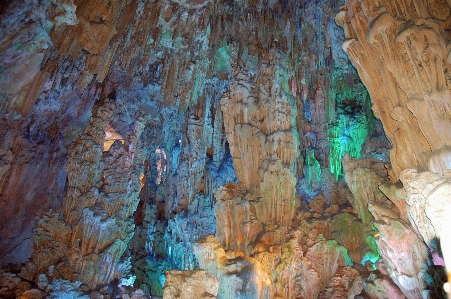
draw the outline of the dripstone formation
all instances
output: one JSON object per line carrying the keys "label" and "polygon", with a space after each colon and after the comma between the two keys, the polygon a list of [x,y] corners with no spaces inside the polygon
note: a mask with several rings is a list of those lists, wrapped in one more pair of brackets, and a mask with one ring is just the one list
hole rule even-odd
{"label": "dripstone formation", "polygon": [[0,298],[218,298],[223,299],[446,298],[442,283],[446,282],[445,260],[451,240],[443,222],[450,216],[443,212],[451,202],[451,2],[443,0],[333,0],[261,0],[125,0],[11,0],[0,4]]}

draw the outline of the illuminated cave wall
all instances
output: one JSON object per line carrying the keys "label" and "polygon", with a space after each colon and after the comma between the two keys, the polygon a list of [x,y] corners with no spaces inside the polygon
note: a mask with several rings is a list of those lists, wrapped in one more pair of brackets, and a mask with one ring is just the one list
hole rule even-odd
{"label": "illuminated cave wall", "polygon": [[[13,298],[25,292],[38,292],[41,296],[88,295],[119,278],[148,294],[173,298],[190,291],[192,299],[204,292],[219,298],[333,298],[361,296],[365,298],[422,298],[422,293],[440,297],[443,269],[436,238],[441,227],[435,216],[447,202],[447,134],[430,159],[430,169],[441,174],[400,171],[420,165],[420,171],[426,170],[426,141],[417,133],[438,131],[417,126],[406,110],[424,107],[414,95],[411,106],[388,107],[393,118],[402,123],[396,131],[385,114],[384,101],[390,102],[408,80],[397,78],[390,60],[381,68],[387,53],[372,48],[365,42],[377,13],[368,14],[369,3],[334,1],[215,1],[164,0],[90,1],[73,0],[37,1],[10,1],[0,6],[0,109],[0,259],[2,267],[0,297]],[[440,46],[445,44],[450,15],[428,7],[437,23],[426,21],[440,38]],[[446,105],[440,101],[448,94],[439,71],[439,91],[429,95],[441,118],[448,118]],[[377,3],[388,8],[392,27],[409,18],[423,24],[413,12],[401,14],[392,2]],[[413,140],[405,157],[400,154],[401,140]],[[377,37],[390,27],[380,26],[373,35]]]}

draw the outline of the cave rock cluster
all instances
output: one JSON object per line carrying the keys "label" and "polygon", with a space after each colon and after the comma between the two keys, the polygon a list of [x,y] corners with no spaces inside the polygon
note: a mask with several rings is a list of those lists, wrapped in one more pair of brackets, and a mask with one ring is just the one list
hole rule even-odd
{"label": "cave rock cluster", "polygon": [[451,215],[444,212],[451,201],[451,0],[260,0],[13,0],[0,2],[0,298],[124,298],[315,299],[342,298],[399,299],[447,298],[442,286],[447,278],[444,259],[451,255],[451,238],[445,222]]}

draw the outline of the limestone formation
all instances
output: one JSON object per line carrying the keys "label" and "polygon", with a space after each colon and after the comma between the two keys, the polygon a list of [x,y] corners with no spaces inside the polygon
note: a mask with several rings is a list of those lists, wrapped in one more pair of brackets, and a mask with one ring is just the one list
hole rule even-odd
{"label": "limestone formation", "polygon": [[406,1],[386,1],[382,3],[375,1],[351,1],[347,2],[335,19],[345,30],[346,40],[343,47],[356,67],[371,96],[376,117],[380,118],[384,125],[384,129],[393,146],[390,152],[391,163],[397,175],[404,169],[411,168],[428,169],[440,173],[449,166],[448,149],[450,141],[450,110],[448,105],[450,90],[448,74],[449,66],[449,38],[445,32],[449,29],[450,6],[444,1],[420,1],[413,3]]}
{"label": "limestone formation", "polygon": [[401,172],[401,180],[406,191],[406,195],[407,213],[411,222],[414,226],[425,243],[429,246],[437,250],[438,246],[438,240],[442,231],[442,226],[445,208],[451,203],[451,193],[449,178],[446,174],[442,176],[436,173],[426,172],[419,173],[415,170],[409,169]]}
{"label": "limestone formation", "polygon": [[208,272],[200,270],[194,271],[168,271],[166,274],[166,283],[163,292],[163,298],[166,299],[178,298],[189,299],[212,299],[217,297],[219,286],[219,282],[217,278]]}
{"label": "limestone formation", "polygon": [[375,275],[371,275],[368,278],[368,282],[365,284],[364,289],[365,292],[368,296],[368,298],[393,298],[398,299],[396,298],[402,299],[406,298],[399,288],[387,277],[378,277]]}
{"label": "limestone formation", "polygon": [[[375,114],[383,123],[385,132],[393,147],[390,151],[390,161],[396,175],[401,179],[403,186],[382,183],[379,188],[397,207],[400,213],[399,218],[389,210],[377,204],[370,206],[370,211],[376,219],[375,225],[379,232],[377,242],[382,257],[386,262],[388,273],[407,298],[422,298],[429,292],[437,292],[433,286],[426,287],[425,281],[429,281],[426,267],[428,263],[443,264],[437,253],[438,245],[437,238],[441,232],[443,211],[450,201],[446,183],[449,164],[449,108],[447,103],[450,92],[449,79],[449,37],[446,32],[450,27],[449,21],[451,9],[444,1],[420,1],[415,3],[390,1],[381,2],[373,1],[347,1],[336,17],[336,22],[344,28],[346,39],[342,46],[356,67],[362,80],[370,93]],[[407,262],[401,264],[393,257],[403,255],[399,259]],[[404,250],[401,243],[409,244]],[[400,239],[399,233],[403,235],[406,240]],[[428,254],[433,260],[428,260]]]}
{"label": "limestone formation", "polygon": [[0,3],[0,297],[9,298],[269,298],[443,298],[443,257],[438,244],[445,206],[449,204],[450,132],[450,52],[451,7],[445,0],[421,1],[364,0],[333,1],[125,0],[13,0]]}
{"label": "limestone formation", "polygon": [[247,65],[233,71],[235,79],[231,81],[230,86],[231,91],[228,97],[224,97],[221,101],[221,107],[223,111],[225,130],[236,169],[238,179],[244,184],[248,192],[256,194],[248,196],[257,198],[251,200],[250,204],[257,213],[253,216],[263,223],[271,223],[290,228],[295,206],[294,196],[295,188],[294,163],[298,155],[298,134],[294,126],[293,120],[297,113],[293,100],[284,93],[283,84],[289,79],[283,76],[288,71],[280,68],[280,55],[272,52],[268,62],[264,62],[262,66],[265,77],[257,81],[250,81],[250,73],[258,71],[251,69],[251,62],[243,62]]}
{"label": "limestone formation", "polygon": [[258,261],[253,258],[245,256],[242,252],[231,250],[225,251],[214,236],[207,236],[197,242],[194,246],[194,252],[201,268],[206,270],[219,279],[219,286],[218,297],[223,298],[273,298],[273,291],[269,275]]}
{"label": "limestone formation", "polygon": [[377,241],[378,247],[382,258],[386,261],[388,273],[393,280],[407,298],[422,298],[426,288],[424,275],[426,271],[428,250],[426,246],[406,224],[398,220],[389,220],[389,218],[381,218],[375,225],[379,232],[379,237]]}

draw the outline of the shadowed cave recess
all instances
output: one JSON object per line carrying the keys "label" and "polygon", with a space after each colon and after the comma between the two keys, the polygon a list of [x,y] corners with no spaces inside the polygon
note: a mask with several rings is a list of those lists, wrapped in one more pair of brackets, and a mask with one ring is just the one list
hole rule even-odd
{"label": "shadowed cave recess", "polygon": [[19,0],[0,1],[0,298],[71,298],[296,299],[336,298],[407,299],[446,298],[446,261],[451,264],[451,223],[451,209],[451,143],[451,0]]}

